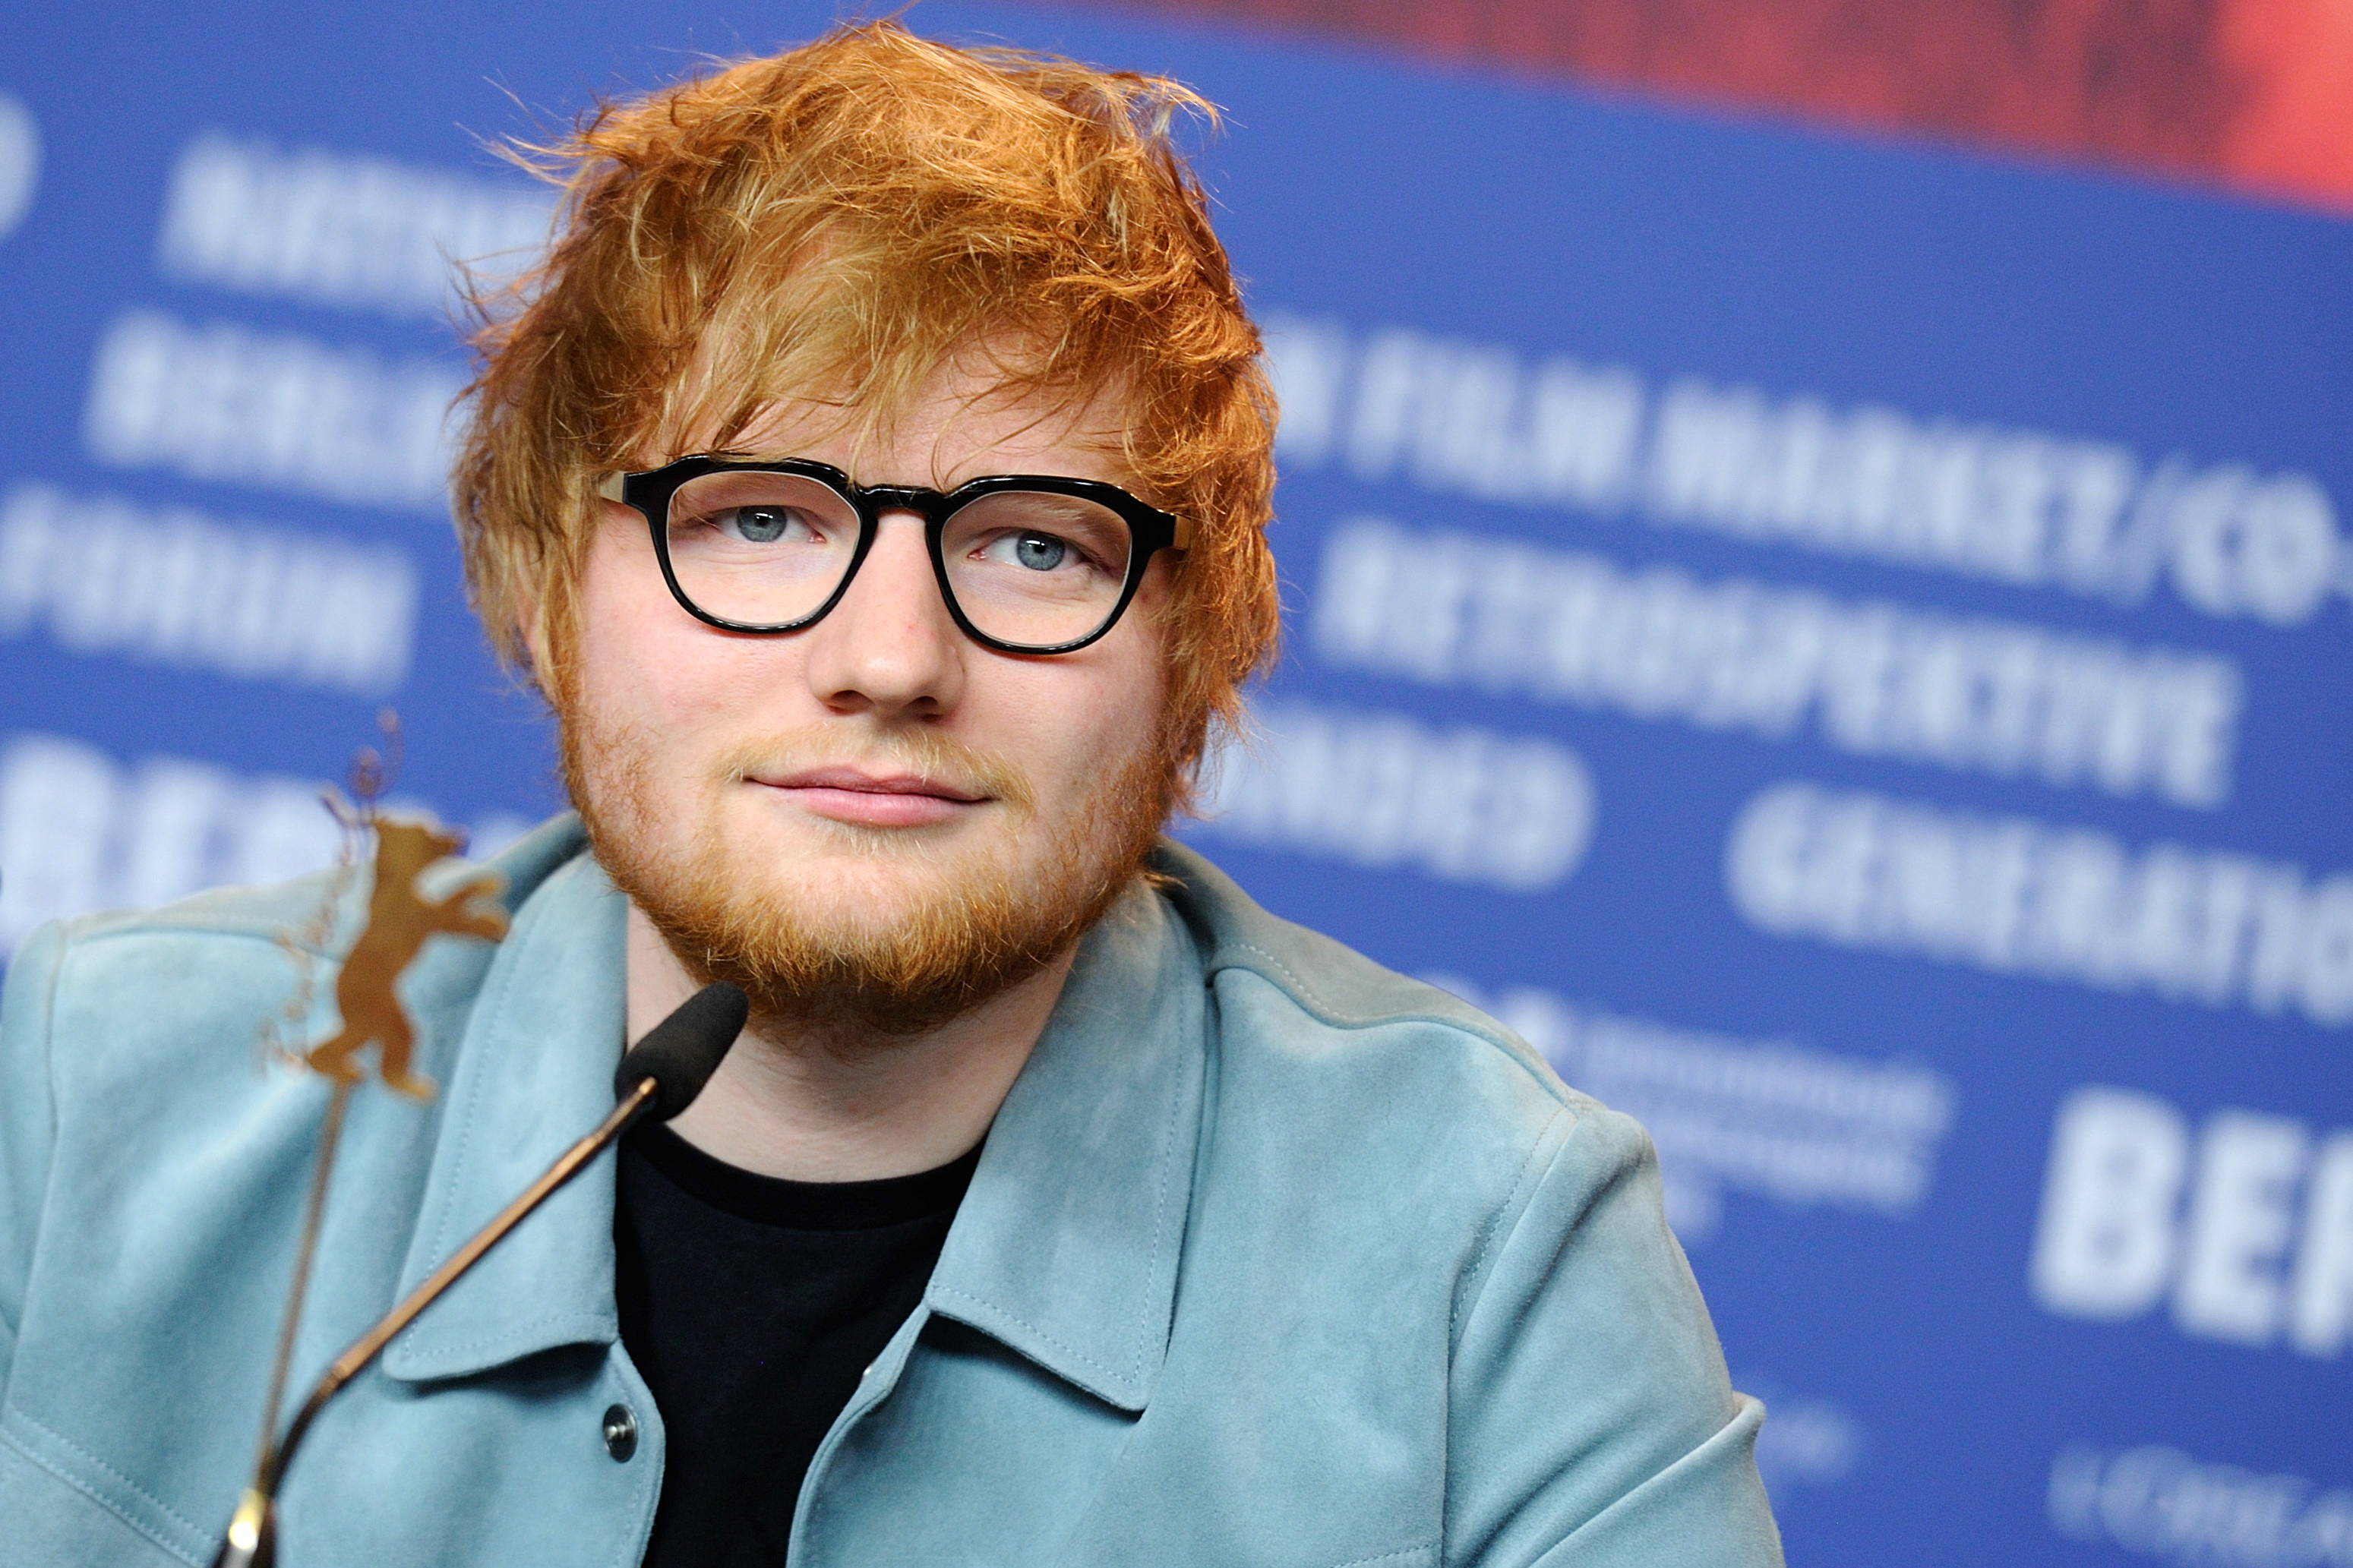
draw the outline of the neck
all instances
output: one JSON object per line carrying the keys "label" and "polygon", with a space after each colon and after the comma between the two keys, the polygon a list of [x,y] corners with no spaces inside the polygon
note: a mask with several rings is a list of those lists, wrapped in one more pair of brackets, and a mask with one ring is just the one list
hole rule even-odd
{"label": "neck", "polygon": [[[1074,949],[996,997],[926,1033],[888,1042],[844,1041],[755,1019],[700,1096],[670,1125],[690,1143],[728,1164],[765,1175],[818,1183],[870,1180],[913,1173],[953,1162],[979,1142],[1041,1034],[1076,954]],[[643,914],[631,904],[627,925],[627,1028],[633,1042],[693,993],[697,986]]]}

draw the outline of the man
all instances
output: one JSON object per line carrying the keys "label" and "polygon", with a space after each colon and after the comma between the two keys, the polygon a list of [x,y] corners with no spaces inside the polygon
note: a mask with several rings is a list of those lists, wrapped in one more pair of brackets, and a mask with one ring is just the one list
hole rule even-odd
{"label": "man", "polygon": [[[1749,1450],[1762,1411],[1731,1391],[1704,1309],[1662,1217],[1649,1142],[1470,1008],[1262,912],[1201,858],[1157,837],[1272,640],[1271,407],[1237,289],[1167,127],[1197,100],[1170,84],[1009,54],[955,52],[878,23],[604,112],[542,159],[568,183],[567,221],[543,270],[492,321],[454,493],[478,608],[551,702],[576,807],[501,856],[511,935],[429,944],[403,985],[431,1106],[363,1092],[353,1102],[296,1363],[299,1385],[605,1111],[616,1053],[708,979],[741,984],[754,1019],[701,1100],[560,1195],[406,1332],[317,1424],[281,1493],[286,1563],[800,1563],[1753,1564],[1780,1558]],[[316,1081],[251,1068],[253,1028],[295,985],[280,938],[318,905],[320,882],[49,928],[21,950],[0,1018],[0,1321],[7,1357],[0,1476],[11,1563],[203,1563],[243,1479],[322,1101]]]}

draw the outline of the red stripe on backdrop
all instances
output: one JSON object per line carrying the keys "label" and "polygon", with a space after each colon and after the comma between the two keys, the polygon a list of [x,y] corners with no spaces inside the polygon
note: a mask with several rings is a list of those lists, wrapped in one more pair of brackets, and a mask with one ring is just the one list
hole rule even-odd
{"label": "red stripe on backdrop", "polygon": [[1691,100],[1776,110],[1844,126],[1913,133],[2140,169],[2353,215],[2353,0],[1120,0],[1124,6],[1390,42],[1430,57],[1486,63],[1646,90]]}

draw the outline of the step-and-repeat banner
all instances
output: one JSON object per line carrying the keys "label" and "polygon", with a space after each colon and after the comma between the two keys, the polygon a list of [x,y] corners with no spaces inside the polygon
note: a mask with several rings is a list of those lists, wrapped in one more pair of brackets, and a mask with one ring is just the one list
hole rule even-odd
{"label": "step-and-repeat banner", "polygon": [[[1186,831],[1269,905],[1483,1004],[1658,1140],[1673,1221],[1712,1302],[1736,1377],[1772,1407],[1758,1453],[1799,1562],[2353,1564],[2353,226],[2084,174],[1832,139],[1095,13],[936,5],[914,23],[1184,76],[1229,111],[1204,164],[1272,346],[1283,402],[1279,545],[1292,620],[1256,749],[1224,758],[1213,818]],[[448,325],[448,257],[513,266],[543,234],[546,197],[483,152],[485,139],[560,124],[589,97],[815,32],[829,15],[809,5],[318,7],[293,1],[227,16],[119,5],[17,16],[0,107],[0,951],[44,918],[306,870],[337,849],[317,795],[396,706],[406,742],[396,792],[495,845],[556,805],[544,726],[495,671],[467,614],[442,501],[446,407],[467,374]]]}

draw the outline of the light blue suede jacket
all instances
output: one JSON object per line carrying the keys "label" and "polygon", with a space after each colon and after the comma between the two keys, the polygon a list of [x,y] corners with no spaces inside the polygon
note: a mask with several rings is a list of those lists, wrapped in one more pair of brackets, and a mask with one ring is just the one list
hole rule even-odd
{"label": "light blue suede jacket", "polygon": [[[1050,1026],[1004,1104],[926,1294],[835,1424],[806,1478],[791,1542],[796,1568],[918,1564],[1263,1564],[1270,1568],[1779,1563],[1778,1537],[1750,1454],[1762,1409],[1731,1390],[1705,1308],[1662,1216],[1652,1147],[1635,1123],[1565,1088],[1525,1045],[1463,1005],[1262,911],[1203,859],[1166,844],[1159,890],[1137,888],[1088,939]],[[326,1088],[263,1060],[256,1029],[296,984],[281,934],[312,914],[319,880],[45,928],[16,955],[0,1022],[0,1561],[17,1565],[206,1563],[248,1469]],[[283,1491],[283,1565],[635,1565],[649,1537],[665,1456],[660,1417],[617,1338],[609,1157],[553,1201],[400,1338],[320,1419]],[[295,1372],[298,1388],[606,1110],[623,1028],[622,903],[566,816],[501,856],[515,924],[502,945],[436,938],[403,985],[438,1100],[422,1107],[374,1088],[354,1098]],[[602,1423],[615,1404],[633,1412],[642,1436],[626,1461],[608,1455]]]}

